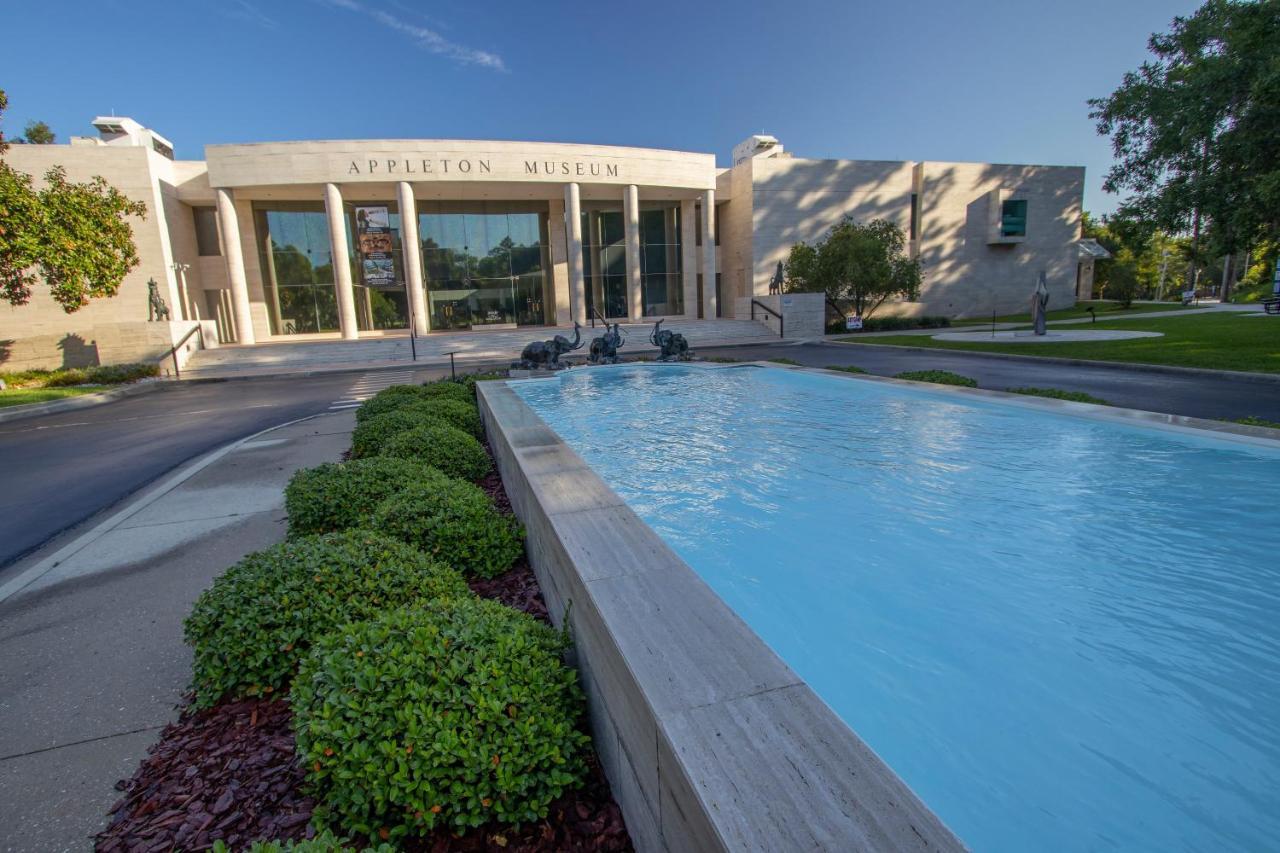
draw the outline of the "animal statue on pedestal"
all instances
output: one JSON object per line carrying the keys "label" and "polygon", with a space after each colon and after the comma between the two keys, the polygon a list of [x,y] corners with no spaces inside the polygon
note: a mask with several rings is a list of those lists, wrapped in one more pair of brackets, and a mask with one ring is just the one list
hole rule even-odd
{"label": "animal statue on pedestal", "polygon": [[164,300],[159,293],[157,284],[152,277],[148,282],[148,321],[170,321],[170,310]]}
{"label": "animal statue on pedestal", "polygon": [[620,330],[620,324],[615,323],[611,326],[607,324],[605,334],[592,340],[590,347],[590,363],[595,364],[617,364],[619,360],[617,350],[624,345],[625,339]]}
{"label": "animal statue on pedestal", "polygon": [[649,339],[652,344],[660,349],[659,361],[689,361],[691,357],[688,342],[682,334],[660,329],[664,320],[658,320],[655,324]]}
{"label": "animal statue on pedestal", "polygon": [[574,336],[572,341],[562,335],[557,335],[551,340],[530,342],[522,351],[520,361],[511,363],[513,368],[533,370],[538,369],[556,370],[565,367],[559,361],[560,356],[568,352],[581,348],[586,343],[581,339],[579,323],[574,323]]}

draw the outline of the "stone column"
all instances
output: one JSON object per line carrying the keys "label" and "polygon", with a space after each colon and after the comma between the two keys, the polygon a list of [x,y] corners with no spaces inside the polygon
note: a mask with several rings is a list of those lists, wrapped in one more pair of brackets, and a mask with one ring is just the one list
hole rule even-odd
{"label": "stone column", "polygon": [[698,314],[697,297],[697,256],[696,231],[698,226],[695,199],[686,199],[681,201],[680,208],[681,236],[681,261],[683,300],[684,315],[695,320]]}
{"label": "stone column", "polygon": [[643,316],[643,308],[641,278],[639,216],[638,187],[634,185],[627,185],[624,196],[625,254],[629,316],[632,321],[640,321]]}
{"label": "stone column", "polygon": [[569,275],[569,293],[570,313],[572,321],[585,324],[587,319],[584,278],[580,198],[580,188],[578,183],[570,183],[565,186],[565,218],[567,242],[567,259]]}
{"label": "stone column", "polygon": [[564,326],[572,322],[567,254],[567,220],[563,200],[551,198],[548,202],[548,245],[547,249],[549,268],[546,274],[550,277],[547,291],[551,303],[548,315],[557,326]]}
{"label": "stone column", "polygon": [[251,309],[238,221],[232,191],[226,188],[217,188],[216,199],[219,226],[222,238],[223,250],[231,292],[237,340],[239,344],[254,344],[256,340],[251,314]]}
{"label": "stone column", "polygon": [[426,334],[429,330],[423,279],[417,213],[412,184],[408,182],[399,182],[397,188],[400,225],[400,234],[404,256],[404,267],[409,307],[413,315],[412,321],[414,330],[417,334]]}
{"label": "stone column", "polygon": [[330,240],[331,262],[333,268],[341,334],[344,339],[354,340],[358,338],[358,329],[350,264],[350,256],[346,228],[346,220],[341,192],[336,184],[328,183],[325,187],[325,198]]}
{"label": "stone column", "polygon": [[702,201],[703,308],[704,319],[714,319],[717,315],[716,270],[715,225],[715,191],[710,189],[704,191]]}

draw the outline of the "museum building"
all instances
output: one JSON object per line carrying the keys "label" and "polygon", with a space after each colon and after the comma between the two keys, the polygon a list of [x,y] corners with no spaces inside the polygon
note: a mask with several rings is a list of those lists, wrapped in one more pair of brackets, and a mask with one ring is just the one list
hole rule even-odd
{"label": "museum building", "polygon": [[[1080,236],[1084,168],[1076,167],[905,161],[818,160],[795,157],[771,136],[754,136],[734,148],[731,167],[718,168],[713,154],[641,148],[536,142],[449,140],[347,140],[209,145],[203,161],[175,160],[170,141],[127,117],[97,117],[94,137],[74,137],[68,145],[14,145],[4,156],[13,167],[36,177],[58,164],[76,181],[97,175],[147,206],[148,216],[132,223],[141,261],[116,294],[67,315],[39,288],[29,305],[0,308],[0,362],[12,368],[147,359],[168,348],[197,321],[225,344],[439,332],[567,325],[595,318],[626,322],[750,317],[752,300],[765,296],[793,243],[818,240],[845,214],[861,222],[883,217],[899,224],[926,272],[919,300],[883,306],[881,312],[978,316],[1022,310],[1041,270],[1046,274],[1053,308],[1066,306],[1091,287],[1091,258]],[[166,322],[148,322],[151,282],[170,312]]]}

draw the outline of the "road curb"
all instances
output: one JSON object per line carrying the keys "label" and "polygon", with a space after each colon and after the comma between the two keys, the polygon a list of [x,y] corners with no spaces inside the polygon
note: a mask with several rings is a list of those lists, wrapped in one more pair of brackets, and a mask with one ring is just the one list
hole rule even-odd
{"label": "road curb", "polygon": [[197,474],[236,450],[243,445],[273,431],[317,418],[342,413],[338,412],[322,412],[274,425],[236,440],[183,465],[180,469],[161,480],[157,485],[143,487],[145,491],[129,500],[126,505],[52,554],[24,570],[15,577],[0,585],[0,605],[14,596],[46,574],[83,550],[133,516],[153,504]]}
{"label": "road curb", "polygon": [[148,382],[133,384],[111,390],[58,400],[0,408],[0,423],[8,422],[95,406],[119,399],[153,392],[176,386],[169,380],[157,380]]}
{"label": "road curb", "polygon": [[879,344],[872,341],[823,341],[823,345],[848,346],[875,346],[887,349],[932,353],[956,354],[1031,363],[1047,363],[1073,366],[1135,371],[1209,378],[1224,378],[1256,383],[1280,385],[1280,374],[1225,370],[1127,362],[1120,362],[1000,353],[939,347],[922,347],[905,345]]}

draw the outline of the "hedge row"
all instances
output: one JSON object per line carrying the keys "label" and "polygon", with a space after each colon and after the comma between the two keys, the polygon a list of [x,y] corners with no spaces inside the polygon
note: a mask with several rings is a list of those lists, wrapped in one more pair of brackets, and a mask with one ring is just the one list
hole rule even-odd
{"label": "hedge row", "polygon": [[338,831],[298,845],[265,842],[261,851],[345,848],[347,836],[384,841],[426,834],[439,825],[461,830],[490,822],[519,823],[543,819],[551,802],[583,779],[586,737],[575,727],[583,708],[575,673],[561,661],[567,639],[523,613],[472,595],[462,576],[490,577],[508,569],[521,553],[522,529],[471,482],[490,470],[488,454],[475,438],[480,422],[474,406],[474,382],[389,388],[358,410],[352,460],[297,472],[285,490],[290,539],[244,558],[201,595],[183,627],[195,657],[193,685],[197,706],[209,706],[224,697],[290,695],[299,753],[318,803],[314,818]]}

